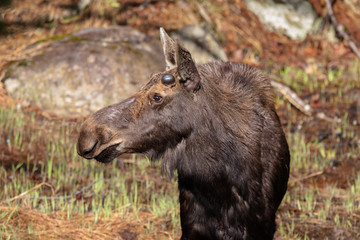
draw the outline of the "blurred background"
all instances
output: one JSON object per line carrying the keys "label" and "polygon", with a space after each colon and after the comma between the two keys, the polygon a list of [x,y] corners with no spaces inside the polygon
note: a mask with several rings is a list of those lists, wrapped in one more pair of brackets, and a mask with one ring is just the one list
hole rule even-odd
{"label": "blurred background", "polygon": [[178,239],[181,233],[176,179],[169,179],[162,174],[158,163],[152,164],[142,156],[132,155],[123,156],[106,165],[88,161],[77,156],[75,145],[80,123],[91,113],[104,106],[121,101],[137,91],[148,79],[150,73],[164,70],[165,63],[159,40],[159,28],[163,27],[173,38],[178,40],[189,49],[198,64],[216,60],[241,62],[255,66],[265,72],[270,78],[275,91],[277,109],[290,146],[292,158],[288,191],[278,212],[276,239],[360,239],[360,1],[356,0],[172,0],[0,0],[0,239]]}

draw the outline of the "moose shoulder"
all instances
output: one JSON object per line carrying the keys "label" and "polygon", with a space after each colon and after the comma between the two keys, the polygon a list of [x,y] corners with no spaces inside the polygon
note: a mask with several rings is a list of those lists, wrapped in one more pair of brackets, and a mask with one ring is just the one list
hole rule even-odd
{"label": "moose shoulder", "polygon": [[165,72],[153,74],[147,84],[137,93],[123,102],[103,108],[89,117],[83,124],[80,131],[77,147],[79,155],[89,159],[93,158],[101,162],[108,162],[122,153],[144,153],[153,160],[162,159],[163,169],[170,175],[176,170],[178,174],[181,224],[182,228],[182,239],[272,239],[276,228],[275,214],[287,189],[290,156],[286,139],[274,107],[272,89],[268,80],[261,72],[247,65],[228,62],[215,62],[196,66],[187,50],[168,36],[164,30],[160,28],[160,34],[163,46],[167,68]]}

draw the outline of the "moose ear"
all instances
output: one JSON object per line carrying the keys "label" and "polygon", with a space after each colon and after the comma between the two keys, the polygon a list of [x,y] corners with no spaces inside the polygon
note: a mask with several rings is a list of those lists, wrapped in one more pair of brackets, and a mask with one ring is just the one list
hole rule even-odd
{"label": "moose ear", "polygon": [[198,71],[189,51],[183,47],[178,43],[176,43],[176,58],[177,70],[179,75],[181,79],[184,83],[185,88],[189,91],[196,91],[198,88],[200,83],[200,79],[201,79]]}
{"label": "moose ear", "polygon": [[174,40],[171,39],[162,27],[160,29],[160,37],[162,45],[165,58],[166,66],[166,70],[176,67],[175,53],[175,49],[176,45],[174,41]]}

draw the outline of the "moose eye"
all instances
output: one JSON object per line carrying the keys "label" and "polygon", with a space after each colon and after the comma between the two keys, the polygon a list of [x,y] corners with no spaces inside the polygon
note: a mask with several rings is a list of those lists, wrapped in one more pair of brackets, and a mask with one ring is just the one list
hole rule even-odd
{"label": "moose eye", "polygon": [[161,103],[163,99],[163,97],[157,94],[154,94],[153,97],[154,102],[157,103]]}
{"label": "moose eye", "polygon": [[175,82],[175,79],[173,75],[169,74],[164,74],[162,77],[161,82],[162,80],[162,83],[166,85],[171,84]]}

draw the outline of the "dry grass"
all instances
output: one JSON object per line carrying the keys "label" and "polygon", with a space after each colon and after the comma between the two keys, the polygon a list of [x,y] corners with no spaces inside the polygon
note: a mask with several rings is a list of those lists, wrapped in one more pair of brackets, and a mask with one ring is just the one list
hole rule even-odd
{"label": "dry grass", "polygon": [[[28,209],[16,206],[7,207],[5,206],[0,206],[0,224],[5,225],[0,235],[0,239],[20,239],[24,240],[29,239],[75,239],[91,240],[94,239],[169,239],[170,233],[164,231],[160,232],[149,231],[149,221],[156,228],[161,228],[162,219],[156,217],[148,212],[143,212],[138,215],[130,212],[125,216],[121,214],[115,214],[110,218],[101,217],[95,224],[94,216],[90,213],[85,216],[77,216],[67,219],[67,214],[63,212],[42,213],[33,209]],[[12,232],[15,235],[7,235]]]}

